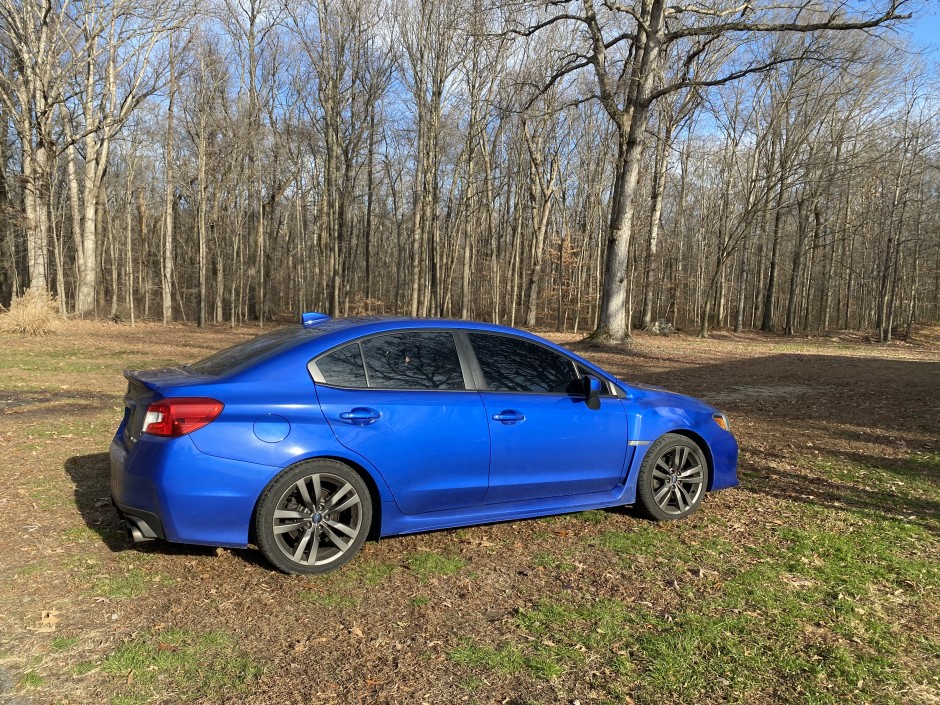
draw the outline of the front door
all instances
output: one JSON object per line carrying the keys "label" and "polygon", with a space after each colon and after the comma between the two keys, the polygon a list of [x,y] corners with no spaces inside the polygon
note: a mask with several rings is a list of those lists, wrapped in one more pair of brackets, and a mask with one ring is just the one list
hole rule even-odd
{"label": "front door", "polygon": [[487,504],[610,491],[622,481],[627,447],[627,423],[625,410],[621,400],[612,395],[602,395],[600,409],[591,409],[586,405],[576,364],[569,358],[547,347],[513,336],[483,333],[468,333],[469,338],[486,383],[486,390],[481,392],[491,437],[490,488],[485,500]]}

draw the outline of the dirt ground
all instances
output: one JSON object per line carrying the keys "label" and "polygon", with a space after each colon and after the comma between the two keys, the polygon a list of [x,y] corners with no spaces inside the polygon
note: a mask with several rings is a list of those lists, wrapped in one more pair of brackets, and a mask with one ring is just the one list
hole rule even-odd
{"label": "dirt ground", "polygon": [[655,525],[635,517],[628,508],[371,541],[349,567],[322,578],[289,577],[272,571],[255,549],[232,551],[158,543],[135,545],[127,540],[108,501],[107,447],[122,414],[123,370],[191,361],[258,332],[254,329],[198,331],[191,327],[75,322],[45,339],[0,338],[0,703],[408,703],[859,702],[940,703],[940,328],[918,330],[910,343],[879,345],[854,334],[811,339],[717,333],[711,338],[637,336],[630,346],[591,347],[574,336],[546,333],[628,381],[652,384],[703,398],[727,412],[741,447],[739,488],[709,495],[699,513],[684,522]]}

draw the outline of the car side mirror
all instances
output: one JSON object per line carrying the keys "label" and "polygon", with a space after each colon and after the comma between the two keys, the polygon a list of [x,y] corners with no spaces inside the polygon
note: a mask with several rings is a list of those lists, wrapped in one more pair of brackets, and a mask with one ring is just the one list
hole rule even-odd
{"label": "car side mirror", "polygon": [[600,396],[602,389],[602,382],[597,378],[586,374],[582,379],[583,387],[583,392],[585,396],[585,401],[586,405],[589,409],[596,410],[600,409]]}

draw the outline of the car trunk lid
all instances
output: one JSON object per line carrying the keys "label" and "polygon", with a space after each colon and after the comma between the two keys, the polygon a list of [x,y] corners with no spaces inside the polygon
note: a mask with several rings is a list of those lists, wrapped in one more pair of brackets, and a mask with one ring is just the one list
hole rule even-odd
{"label": "car trunk lid", "polygon": [[129,381],[124,400],[123,440],[127,448],[132,447],[139,438],[148,407],[153,402],[166,396],[169,391],[174,388],[193,385],[212,380],[211,376],[192,373],[181,367],[171,367],[149,370],[124,370],[124,376]]}

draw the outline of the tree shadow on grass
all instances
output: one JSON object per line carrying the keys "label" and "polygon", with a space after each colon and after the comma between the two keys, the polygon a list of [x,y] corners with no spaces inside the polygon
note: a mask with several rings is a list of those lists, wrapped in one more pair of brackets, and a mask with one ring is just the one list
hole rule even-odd
{"label": "tree shadow on grass", "polygon": [[[909,488],[919,485],[937,485],[938,479],[935,472],[919,466],[910,458],[897,459],[879,458],[860,453],[849,453],[842,451],[838,456],[854,465],[831,477],[824,467],[783,470],[761,463],[742,463],[742,486],[745,490],[785,500],[844,510],[885,520],[901,520],[935,534],[940,534],[940,503],[926,497],[914,495]],[[870,474],[896,478],[896,482],[868,481]],[[774,452],[765,453],[764,457],[793,460]]]}
{"label": "tree shadow on grass", "polygon": [[828,507],[885,519],[903,520],[936,534],[940,533],[940,467],[937,460],[940,449],[940,364],[933,360],[915,360],[830,354],[783,353],[721,361],[683,360],[680,365],[664,370],[633,350],[608,347],[595,350],[613,356],[604,364],[614,373],[709,400],[730,414],[732,426],[743,451],[739,470],[742,490],[819,507]]}

